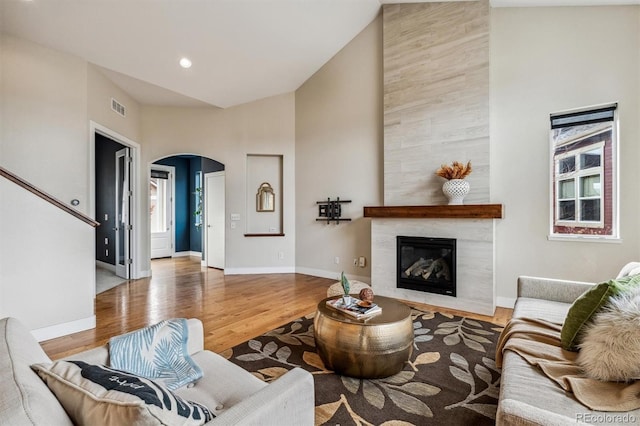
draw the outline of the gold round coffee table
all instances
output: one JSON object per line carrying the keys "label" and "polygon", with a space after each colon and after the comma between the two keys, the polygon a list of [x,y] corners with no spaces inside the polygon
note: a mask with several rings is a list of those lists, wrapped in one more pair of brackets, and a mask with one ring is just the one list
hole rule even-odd
{"label": "gold round coffee table", "polygon": [[318,353],[326,368],[343,375],[360,378],[381,378],[390,376],[401,371],[412,354],[414,333],[410,307],[393,299],[381,296],[375,296],[374,302],[382,308],[382,312],[365,320],[357,319],[327,306],[326,301],[337,297],[326,298],[320,302],[314,320],[314,336]]}

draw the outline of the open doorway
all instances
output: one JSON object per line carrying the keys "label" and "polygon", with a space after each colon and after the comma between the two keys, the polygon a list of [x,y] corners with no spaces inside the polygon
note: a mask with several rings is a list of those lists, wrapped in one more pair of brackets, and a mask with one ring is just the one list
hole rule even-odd
{"label": "open doorway", "polygon": [[174,253],[174,222],[175,210],[174,206],[175,192],[175,167],[162,165],[153,164],[150,171],[149,190],[150,231],[151,243],[151,259],[168,257],[172,257]]}
{"label": "open doorway", "polygon": [[96,270],[96,294],[109,289],[130,279],[140,277],[135,249],[138,236],[135,225],[137,218],[136,203],[137,199],[136,182],[139,146],[134,142],[91,121],[90,146],[91,167],[90,174],[90,197],[91,215],[101,224],[96,229],[95,248]]}
{"label": "open doorway", "polygon": [[[207,212],[206,187],[206,176],[212,173],[224,171],[224,165],[212,159],[192,154],[178,154],[157,160],[149,166],[150,188],[156,184],[152,180],[152,171],[165,167],[171,167],[174,172],[173,179],[173,210],[171,228],[173,247],[171,257],[189,256],[198,257],[206,267],[207,252],[206,239],[207,234],[205,221]],[[154,211],[157,207],[152,207],[156,201],[152,199],[153,194],[150,190],[150,230],[152,237],[152,248],[151,259],[168,256],[159,255],[154,251]],[[216,236],[223,254],[224,252],[224,234]],[[224,199],[224,191],[221,199]],[[224,211],[222,215],[224,222]],[[161,231],[159,227],[156,231]]]}

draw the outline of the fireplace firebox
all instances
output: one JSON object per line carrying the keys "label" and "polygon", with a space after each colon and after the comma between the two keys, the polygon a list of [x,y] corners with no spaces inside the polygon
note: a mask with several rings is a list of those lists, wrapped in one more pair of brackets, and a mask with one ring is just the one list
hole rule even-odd
{"label": "fireplace firebox", "polygon": [[397,287],[402,288],[452,296],[456,297],[456,239],[401,236],[397,236]]}

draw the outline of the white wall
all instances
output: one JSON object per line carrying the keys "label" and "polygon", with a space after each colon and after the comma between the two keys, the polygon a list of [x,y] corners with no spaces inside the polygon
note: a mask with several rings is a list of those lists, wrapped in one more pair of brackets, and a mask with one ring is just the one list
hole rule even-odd
{"label": "white wall", "polygon": [[[102,74],[98,67],[87,63],[87,108],[88,120],[96,124],[101,131],[107,129],[108,136],[120,143],[130,146],[129,141],[139,146],[141,138],[140,119],[141,109],[140,104]],[[150,246],[148,234],[139,224],[143,214],[140,208],[141,197],[148,197],[148,185],[145,181],[144,186],[134,188],[134,204],[133,224],[134,240],[131,246],[133,259],[132,278],[139,278],[149,276],[148,250],[143,249]],[[87,141],[89,153],[88,159],[90,204],[95,204],[95,130],[93,135],[87,134]],[[148,169],[139,162],[140,152],[135,152],[134,157],[134,166],[137,170],[138,176],[147,176]],[[114,98],[126,108],[125,118],[118,114],[111,109],[111,98]],[[90,205],[88,210],[96,220],[100,222],[101,218],[95,216],[95,205]]]}
{"label": "white wall", "polygon": [[1,165],[66,203],[78,198],[80,205],[76,208],[84,213],[88,213],[88,170],[87,166],[88,150],[87,138],[88,132],[87,107],[87,66],[85,61],[73,56],[46,48],[21,39],[3,35],[2,40],[3,57],[0,96],[4,112],[0,135]]}
{"label": "white wall", "polygon": [[[198,108],[142,107],[142,161],[143,167],[160,158],[181,153],[191,153],[211,158],[225,164],[226,188],[226,252],[225,273],[282,272],[293,271],[295,264],[295,166],[294,162],[295,150],[295,101],[293,92],[226,109]],[[284,237],[245,237],[247,204],[246,189],[246,154],[283,155],[283,227]],[[232,212],[240,214],[241,220],[236,223],[237,227],[231,230],[229,216]],[[148,196],[143,194],[142,211],[148,211]],[[148,218],[143,216],[142,228],[148,232]],[[278,252],[283,252],[285,259],[279,259]]]}
{"label": "white wall", "polygon": [[94,305],[95,287],[95,270],[93,258],[86,253],[93,253],[94,241],[94,228],[30,193],[4,178],[0,178],[0,234],[2,238],[0,245],[0,285],[2,297],[0,308],[0,317],[12,316],[18,318],[30,329],[47,329],[60,327],[60,332],[41,330],[35,337],[43,339],[95,327]]}
{"label": "white wall", "polygon": [[[371,237],[371,221],[362,217],[364,206],[382,205],[382,23],[380,16],[296,91],[296,247],[297,271],[336,279],[342,270],[349,275],[370,283]],[[329,198],[352,199],[352,203],[343,205],[343,216],[352,218],[352,222],[343,222],[338,225],[316,222],[318,214],[317,202]],[[368,263],[365,268],[353,267],[353,259],[365,255]],[[334,257],[339,257],[341,263],[335,264]]]}
{"label": "white wall", "polygon": [[[4,274],[4,265],[0,258],[0,318],[6,317],[4,307],[4,286],[1,278]],[[4,80],[3,76],[4,72],[4,68],[2,65],[4,61],[4,42],[2,37],[0,34],[0,91],[1,89],[1,85]],[[0,97],[0,130],[4,124],[4,101]],[[3,159],[3,145],[0,141],[0,165],[4,164]],[[0,224],[5,222],[1,207],[0,210]],[[0,194],[0,205],[3,205],[3,199],[1,191]],[[2,19],[3,9],[0,7],[0,22]],[[2,135],[0,132],[0,140],[2,140]]]}
{"label": "white wall", "polygon": [[[88,212],[88,172],[87,63],[81,59],[3,34],[1,41],[3,55],[0,64],[0,98],[3,113],[0,125],[0,164],[64,202],[79,199],[78,211]],[[0,268],[0,316],[11,315],[20,318],[30,329],[39,329],[36,337],[45,338],[93,327],[95,323],[93,301],[95,292],[94,251],[94,232],[93,228],[19,188],[1,177]]]}
{"label": "white wall", "polygon": [[[103,75],[97,67],[91,64],[87,64],[88,78],[87,111],[89,119],[134,141],[140,143],[141,138],[140,123],[140,106],[138,102]],[[111,110],[111,98],[114,98],[126,107],[126,116],[123,117]]]}
{"label": "white wall", "polygon": [[[227,170],[227,213],[241,213],[237,229],[227,229],[227,266],[236,271],[264,269],[305,271],[336,276],[343,270],[352,276],[369,277],[371,270],[351,267],[355,256],[370,255],[370,221],[362,218],[362,206],[382,204],[382,23],[377,19],[293,94],[287,94],[228,109],[139,107],[120,98],[124,95],[84,60],[3,34],[0,46],[0,163],[63,200],[80,199],[80,211],[88,211],[88,121],[92,119],[142,144],[142,172],[155,159],[178,153],[195,153],[224,163]],[[598,281],[613,276],[624,262],[640,258],[640,226],[636,215],[640,204],[638,182],[640,104],[639,70],[640,20],[638,7],[514,8],[492,9],[491,36],[491,202],[505,203],[505,218],[499,221],[496,229],[498,302],[515,297],[516,276],[525,274]],[[621,124],[621,245],[547,241],[549,209],[548,116],[549,112],[610,101],[619,101]],[[246,153],[284,155],[284,237],[244,238],[246,204],[246,157]],[[337,226],[316,223],[318,199],[338,196],[354,200],[344,212],[355,221]],[[20,295],[5,278],[6,262],[0,262],[0,315],[7,309],[7,301]],[[131,121],[118,122],[104,102],[113,93],[129,107]],[[75,299],[66,298],[57,309],[86,315]],[[0,247],[3,254],[12,248],[14,241],[3,234]],[[148,241],[147,217],[140,225],[144,243]],[[48,286],[65,285],[62,277],[47,281]],[[141,212],[148,211],[146,190],[142,195]],[[141,247],[140,256],[148,260],[147,244]],[[33,260],[25,256],[24,269],[32,268]],[[146,188],[146,173],[141,173],[140,188]],[[61,244],[72,251],[74,242]],[[80,235],[75,242],[82,245],[85,237]],[[279,250],[286,254],[283,260],[277,259]]]}
{"label": "white wall", "polygon": [[[516,280],[518,275],[533,275],[590,281],[605,280],[615,275],[625,262],[639,259],[639,174],[640,146],[639,142],[639,11],[639,7],[571,7],[567,8],[501,8],[492,10],[491,37],[491,101],[492,201],[505,204],[505,217],[497,222],[497,279],[499,302],[516,297]],[[549,113],[613,101],[619,102],[620,124],[620,228],[623,241],[619,244],[548,241],[549,223]]]}

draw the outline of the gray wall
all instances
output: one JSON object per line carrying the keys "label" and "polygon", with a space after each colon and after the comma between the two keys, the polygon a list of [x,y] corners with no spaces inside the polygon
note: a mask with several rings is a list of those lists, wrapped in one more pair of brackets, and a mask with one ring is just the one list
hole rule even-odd
{"label": "gray wall", "polygon": [[[363,216],[363,206],[382,205],[382,23],[379,16],[353,40],[296,91],[296,246],[296,271],[337,279],[343,270],[350,277],[370,283],[371,221]],[[343,205],[343,216],[352,218],[352,222],[343,222],[338,225],[317,222],[318,212],[316,202],[329,198],[352,199],[352,203]],[[353,266],[353,259],[364,255],[367,260],[365,269]],[[337,256],[340,263],[334,263]]]}
{"label": "gray wall", "polygon": [[[491,35],[491,93],[492,201],[505,203],[505,218],[496,226],[498,294],[506,304],[516,296],[516,280],[518,275],[546,276],[587,281],[601,281],[613,277],[626,262],[640,258],[639,188],[640,134],[640,8],[636,6],[610,7],[502,8],[492,10]],[[619,103],[620,125],[620,223],[621,241],[614,243],[559,241],[548,241],[550,217],[550,168],[549,113],[615,101]]]}

